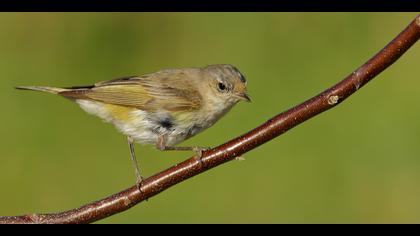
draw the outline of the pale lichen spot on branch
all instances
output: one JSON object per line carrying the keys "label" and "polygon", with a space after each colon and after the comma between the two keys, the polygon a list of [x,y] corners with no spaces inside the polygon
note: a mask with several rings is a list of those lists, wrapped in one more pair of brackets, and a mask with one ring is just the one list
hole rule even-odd
{"label": "pale lichen spot on branch", "polygon": [[36,214],[30,214],[29,217],[32,222],[37,223],[41,223],[43,219],[42,215]]}
{"label": "pale lichen spot on branch", "polygon": [[357,91],[360,87],[361,81],[360,81],[362,77],[361,78],[362,74],[360,70],[362,69],[359,69],[353,72],[354,78],[354,82],[355,90]]}
{"label": "pale lichen spot on branch", "polygon": [[130,197],[125,197],[123,201],[124,201],[124,205],[127,206],[128,206],[133,202],[128,198]]}
{"label": "pale lichen spot on branch", "polygon": [[328,98],[328,104],[331,105],[337,104],[338,100],[339,100],[339,96],[335,95],[331,96]]}

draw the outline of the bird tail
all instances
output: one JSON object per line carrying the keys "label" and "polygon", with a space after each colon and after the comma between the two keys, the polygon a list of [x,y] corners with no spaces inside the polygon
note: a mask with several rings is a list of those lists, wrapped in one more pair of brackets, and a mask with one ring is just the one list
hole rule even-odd
{"label": "bird tail", "polygon": [[59,93],[67,91],[69,89],[57,88],[53,87],[37,86],[19,86],[15,88],[21,90],[26,90],[39,91],[46,92],[54,94],[59,94]]}

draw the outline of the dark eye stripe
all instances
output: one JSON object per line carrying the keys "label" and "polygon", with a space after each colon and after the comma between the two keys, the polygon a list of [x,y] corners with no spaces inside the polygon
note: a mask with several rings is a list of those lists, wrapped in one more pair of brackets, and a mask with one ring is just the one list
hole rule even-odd
{"label": "dark eye stripe", "polygon": [[244,76],[240,73],[240,78],[241,82],[246,83],[246,80]]}
{"label": "dark eye stripe", "polygon": [[246,83],[246,80],[244,76],[236,67],[232,67],[235,72],[239,75],[240,79],[241,82]]}

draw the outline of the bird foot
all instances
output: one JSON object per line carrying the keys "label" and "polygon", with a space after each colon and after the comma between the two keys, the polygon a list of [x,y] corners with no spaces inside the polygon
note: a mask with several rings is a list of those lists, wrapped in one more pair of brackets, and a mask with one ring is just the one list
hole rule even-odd
{"label": "bird foot", "polygon": [[143,178],[139,175],[137,176],[136,177],[136,183],[137,189],[141,192],[143,192],[141,189],[143,182]]}
{"label": "bird foot", "polygon": [[203,164],[202,159],[203,152],[212,149],[209,147],[195,147],[192,149],[196,154],[195,158],[201,165]]}

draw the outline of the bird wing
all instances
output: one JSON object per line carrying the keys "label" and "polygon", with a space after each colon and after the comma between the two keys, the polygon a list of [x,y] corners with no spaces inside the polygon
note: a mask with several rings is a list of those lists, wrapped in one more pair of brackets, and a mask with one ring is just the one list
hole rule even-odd
{"label": "bird wing", "polygon": [[147,75],[122,78],[108,81],[100,82],[91,87],[84,89],[77,89],[68,91],[62,94],[63,96],[87,99],[98,101],[105,103],[129,107],[134,107],[142,110],[151,111],[162,110],[173,111],[194,110],[199,108],[202,102],[201,95],[182,71],[165,71]]}

